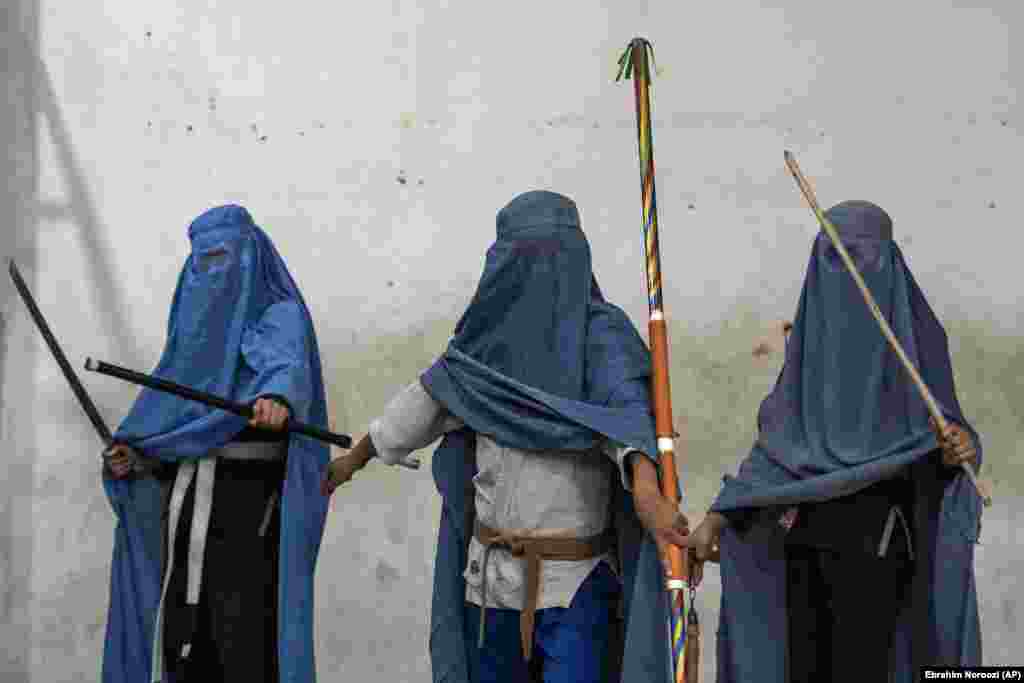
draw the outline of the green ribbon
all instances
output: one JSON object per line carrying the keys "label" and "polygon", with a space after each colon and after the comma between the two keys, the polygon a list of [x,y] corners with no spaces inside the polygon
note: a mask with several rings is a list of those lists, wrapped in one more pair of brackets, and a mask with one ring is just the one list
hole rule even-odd
{"label": "green ribbon", "polygon": [[[633,71],[632,54],[635,44],[639,42],[648,53],[651,64],[654,68],[654,72],[657,73],[657,69],[655,60],[653,47],[649,41],[640,37],[631,41],[618,61],[619,66],[619,70],[615,81],[626,80],[630,79]],[[650,76],[650,69],[648,69],[648,79]]]}

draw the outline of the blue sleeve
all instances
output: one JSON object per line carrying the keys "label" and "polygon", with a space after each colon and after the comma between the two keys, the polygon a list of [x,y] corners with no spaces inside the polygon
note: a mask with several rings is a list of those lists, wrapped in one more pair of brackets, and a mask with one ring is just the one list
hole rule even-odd
{"label": "blue sleeve", "polygon": [[[619,384],[609,400],[609,406],[621,409],[630,409],[640,412],[649,420],[652,437],[654,426],[654,419],[650,396],[650,388],[649,377],[635,377],[624,381]],[[629,444],[635,452],[640,452],[647,456],[650,461],[660,468],[660,464],[657,451],[650,452],[633,444]],[[656,444],[656,438],[652,438],[651,442]]]}
{"label": "blue sleeve", "polygon": [[300,306],[295,301],[284,301],[270,306],[256,324],[245,332],[242,342],[241,351],[245,362],[256,376],[252,384],[254,397],[276,397],[284,400],[296,420],[306,420],[311,404],[311,369],[308,362],[309,354],[308,324]]}

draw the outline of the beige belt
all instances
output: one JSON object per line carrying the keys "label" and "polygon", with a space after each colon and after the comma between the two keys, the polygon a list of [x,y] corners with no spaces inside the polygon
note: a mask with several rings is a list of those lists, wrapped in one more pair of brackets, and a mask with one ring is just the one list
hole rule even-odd
{"label": "beige belt", "polygon": [[474,536],[485,547],[482,571],[483,576],[480,625],[478,646],[483,647],[487,602],[487,569],[490,552],[496,546],[510,551],[514,556],[522,556],[526,563],[525,573],[526,590],[521,619],[521,636],[524,659],[529,662],[532,653],[533,633],[539,594],[542,560],[577,561],[602,556],[614,548],[614,537],[611,530],[584,539],[525,536],[492,529],[477,521],[475,525]]}

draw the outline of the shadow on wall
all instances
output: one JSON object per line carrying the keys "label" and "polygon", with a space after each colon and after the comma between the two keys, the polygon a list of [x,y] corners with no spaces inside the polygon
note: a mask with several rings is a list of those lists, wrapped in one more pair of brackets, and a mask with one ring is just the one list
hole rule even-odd
{"label": "shadow on wall", "polygon": [[[22,683],[29,681],[31,633],[30,604],[33,549],[31,492],[36,451],[33,429],[18,429],[18,425],[32,425],[32,400],[11,400],[31,387],[33,363],[25,357],[35,347],[20,343],[27,338],[29,323],[12,285],[0,286],[0,450],[4,457],[3,475],[0,485],[0,643],[0,681]],[[36,45],[39,37],[36,0],[9,0],[0,7],[0,62],[5,90],[4,114],[0,119],[0,144],[7,152],[1,163],[4,182],[0,189],[0,255],[19,260],[31,288],[35,271],[34,206],[38,171]]]}
{"label": "shadow on wall", "polygon": [[[48,71],[39,54],[39,21],[37,0],[11,0],[0,6],[0,66],[4,74],[6,109],[0,120],[0,142],[7,150],[3,172],[5,182],[0,192],[0,256],[15,259],[31,290],[38,291],[39,273],[49,272],[38,231],[57,223],[70,223],[78,229],[79,244],[87,266],[85,280],[95,291],[94,301],[104,302],[96,313],[126,363],[139,367],[141,356],[124,313],[123,297],[115,278],[104,233]],[[33,623],[39,621],[39,603],[32,600],[32,577],[35,550],[33,504],[37,496],[35,474],[39,446],[34,428],[34,368],[40,363],[53,362],[8,278],[0,287],[0,442],[5,460],[4,477],[0,486],[0,643],[0,679],[6,683],[25,683],[31,679],[32,651],[40,648],[37,636],[47,641],[53,624],[48,622],[42,634],[33,635]],[[50,137],[67,194],[58,202],[39,203],[37,182],[40,166],[38,151],[41,133]],[[63,402],[78,423],[81,414],[70,393]],[[66,591],[59,598],[62,605],[74,604]],[[25,396],[25,400],[11,400],[16,395]]]}
{"label": "shadow on wall", "polygon": [[[63,202],[35,202],[36,217],[42,222],[69,221],[77,228],[82,253],[88,266],[86,284],[94,289],[94,301],[102,302],[97,313],[101,322],[100,327],[108,332],[116,343],[124,363],[130,367],[142,367],[142,356],[132,333],[133,328],[125,316],[124,294],[118,285],[109,256],[111,250],[76,153],[53,86],[49,71],[38,55],[34,53],[31,58],[35,72],[35,86],[38,105],[39,123],[50,137],[56,154],[56,161],[68,192]],[[41,265],[45,271],[45,254],[40,254]]]}

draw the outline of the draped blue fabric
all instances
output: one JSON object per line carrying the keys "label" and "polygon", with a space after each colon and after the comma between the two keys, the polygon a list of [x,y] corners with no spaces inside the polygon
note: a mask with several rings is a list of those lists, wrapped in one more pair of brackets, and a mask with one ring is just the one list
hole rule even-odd
{"label": "draped blue fabric", "polygon": [[[326,400],[317,342],[310,314],[299,290],[273,244],[243,207],[230,205],[210,209],[188,227],[192,250],[180,275],[171,308],[165,348],[154,375],[246,404],[268,395],[284,398],[296,420],[327,428]],[[161,589],[160,485],[152,479],[107,479],[103,483],[117,517],[103,671],[103,683],[140,683],[150,678],[155,617]],[[289,438],[286,477],[282,494],[278,642],[282,683],[312,683],[315,679],[313,635],[313,577],[327,510],[327,500],[318,491],[329,457],[328,445],[294,434]],[[206,458],[210,451],[229,442],[246,427],[246,419],[150,389],[143,389],[114,437],[149,456],[173,463]]]}
{"label": "draped blue fabric", "polygon": [[[965,473],[942,468],[927,408],[882,333],[827,235],[821,232],[815,240],[782,371],[774,389],[762,403],[758,417],[759,437],[735,477],[728,476],[712,510],[768,509],[841,497],[907,470],[913,479],[915,536],[918,553],[912,598],[902,616],[894,664],[900,682],[916,680],[916,665],[979,665],[981,650],[973,564],[974,548],[980,529],[981,503]],[[886,319],[948,419],[969,429],[981,454],[979,437],[965,418],[956,396],[946,333],[927,302],[892,237],[892,221],[882,209],[868,202],[852,201],[836,205],[828,213]],[[727,529],[721,544],[722,597],[718,649],[718,682],[727,683],[751,680],[785,683],[785,566],[780,534],[751,534],[747,539]]]}
{"label": "draped blue fabric", "polygon": [[[467,507],[473,505],[471,480],[475,473],[475,435],[484,433],[506,447],[534,450],[574,450],[582,457],[606,457],[593,449],[606,437],[632,447],[656,460],[656,443],[650,401],[650,354],[625,312],[605,301],[591,272],[590,254],[575,205],[568,198],[549,192],[530,192],[517,197],[497,215],[497,240],[488,252],[481,282],[444,355],[420,378],[426,390],[467,426],[446,436],[433,456],[433,475],[443,503],[435,566],[430,645],[434,683],[469,683],[472,679],[470,649],[477,645],[466,631],[464,568],[471,529],[466,528]],[[627,623],[627,639],[622,680],[669,682],[667,618],[668,608],[656,546],[639,524],[629,495],[619,487],[615,497]]]}

